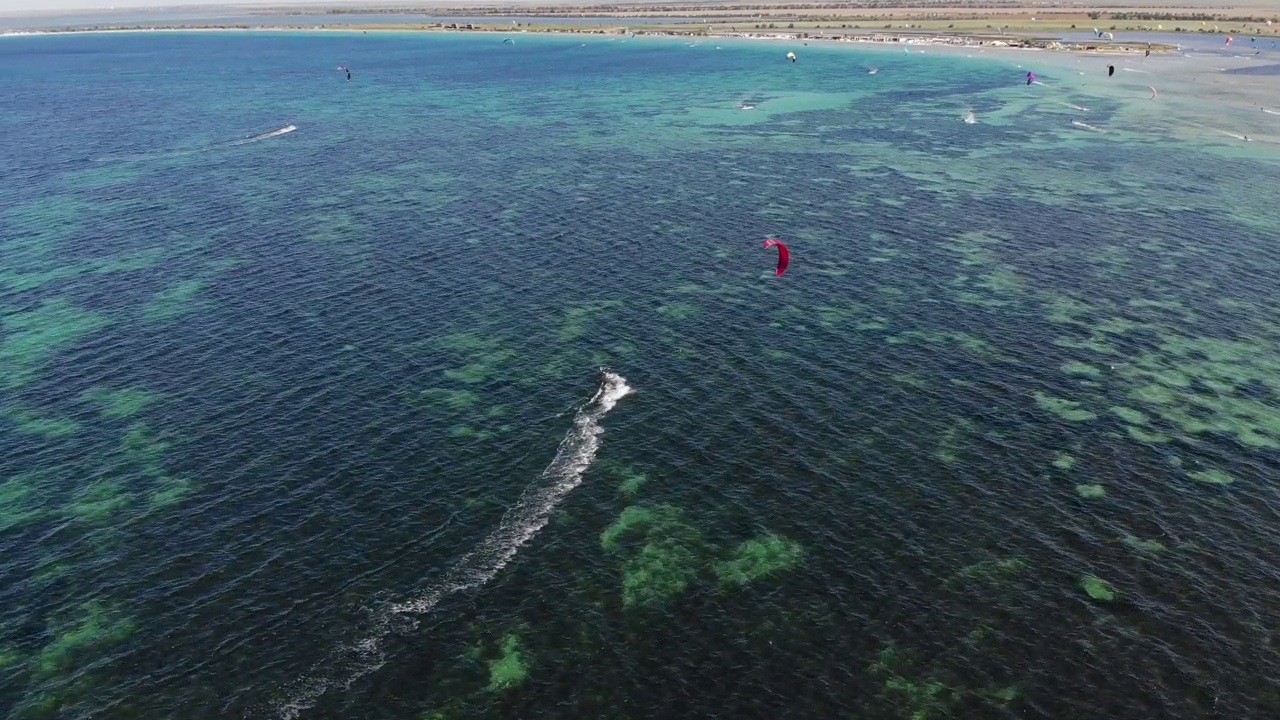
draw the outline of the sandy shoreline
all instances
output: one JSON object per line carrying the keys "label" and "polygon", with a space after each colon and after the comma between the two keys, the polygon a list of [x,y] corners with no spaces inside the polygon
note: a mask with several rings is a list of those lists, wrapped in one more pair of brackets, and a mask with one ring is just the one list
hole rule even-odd
{"label": "sandy shoreline", "polygon": [[991,49],[1036,49],[1054,51],[1129,54],[1172,52],[1176,46],[1141,39],[1073,41],[1065,41],[1050,37],[1030,37],[1018,34],[970,33],[940,33],[882,30],[848,31],[815,34],[807,30],[779,31],[752,31],[710,30],[700,27],[678,30],[619,26],[606,29],[573,29],[527,24],[517,29],[502,25],[455,27],[436,23],[428,25],[390,25],[382,26],[340,25],[202,26],[157,26],[103,27],[49,30],[16,31],[0,33],[0,37],[109,33],[234,32],[333,32],[356,33],[419,32],[579,35],[723,39],[773,40],[812,43],[843,43],[921,47],[942,46]]}

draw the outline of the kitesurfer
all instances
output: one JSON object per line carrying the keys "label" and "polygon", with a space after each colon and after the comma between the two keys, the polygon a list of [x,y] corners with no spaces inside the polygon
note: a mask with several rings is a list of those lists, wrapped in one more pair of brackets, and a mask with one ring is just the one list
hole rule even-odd
{"label": "kitesurfer", "polygon": [[779,240],[770,238],[764,241],[764,248],[768,249],[776,246],[778,250],[778,261],[775,273],[776,276],[782,276],[786,271],[789,264],[789,251],[786,245]]}

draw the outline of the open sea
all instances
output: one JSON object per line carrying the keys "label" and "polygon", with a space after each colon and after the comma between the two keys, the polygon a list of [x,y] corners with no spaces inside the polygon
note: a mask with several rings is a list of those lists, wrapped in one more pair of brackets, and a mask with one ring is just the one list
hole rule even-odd
{"label": "open sea", "polygon": [[[1172,90],[1149,102],[1145,79],[1124,72],[1097,93],[1073,71],[1037,68],[1042,85],[1026,85],[1024,60],[760,42],[516,35],[207,32],[13,37],[0,40],[0,442],[0,718],[456,720],[466,718],[1246,719],[1280,716],[1280,223],[1275,149],[1180,134]],[[771,236],[790,246],[791,268],[778,278]]]}

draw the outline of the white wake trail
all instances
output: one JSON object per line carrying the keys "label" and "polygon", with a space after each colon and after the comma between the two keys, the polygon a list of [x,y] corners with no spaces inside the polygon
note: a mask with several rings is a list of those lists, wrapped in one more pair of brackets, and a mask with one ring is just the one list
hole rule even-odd
{"label": "white wake trail", "polygon": [[248,144],[276,137],[296,131],[297,126],[290,124],[275,130],[264,133],[239,141],[233,144],[239,145]]}
{"label": "white wake trail", "polygon": [[277,716],[285,720],[294,720],[332,689],[349,687],[356,680],[381,668],[385,662],[382,643],[398,627],[416,628],[414,616],[428,613],[445,597],[461,591],[480,587],[494,578],[528,540],[546,525],[553,510],[579,484],[601,446],[601,420],[631,389],[621,375],[603,371],[601,385],[595,394],[575,415],[573,425],[562,440],[552,461],[505,514],[496,529],[450,567],[443,578],[415,597],[391,605],[381,612],[364,637],[348,645],[342,645],[308,675],[298,680],[275,708]]}

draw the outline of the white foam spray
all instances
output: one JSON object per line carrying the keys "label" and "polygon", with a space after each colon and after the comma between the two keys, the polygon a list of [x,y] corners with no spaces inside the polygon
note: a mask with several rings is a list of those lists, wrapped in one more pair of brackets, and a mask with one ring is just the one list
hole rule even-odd
{"label": "white foam spray", "polygon": [[1240,134],[1233,132],[1218,129],[1214,129],[1217,133],[1240,140],[1248,142],[1250,140],[1247,135]]}
{"label": "white foam spray", "polygon": [[1071,124],[1074,126],[1089,130],[1093,132],[1104,133],[1108,132],[1104,129],[1079,121],[1073,120]]}
{"label": "white foam spray", "polygon": [[442,599],[457,592],[480,587],[494,578],[511,560],[522,546],[546,525],[554,508],[579,484],[599,449],[603,430],[600,422],[619,400],[631,392],[624,377],[603,370],[601,385],[595,394],[575,415],[573,425],[562,440],[552,461],[505,514],[496,529],[450,567],[442,579],[412,598],[393,604],[379,612],[371,628],[358,641],[340,646],[308,675],[296,681],[275,709],[277,716],[285,720],[297,718],[333,688],[347,689],[356,680],[378,670],[385,662],[382,646],[385,639],[398,628],[411,629],[418,624],[414,616],[430,612]]}
{"label": "white foam spray", "polygon": [[295,125],[289,124],[278,129],[251,137],[234,143],[238,145],[253,143],[287,134],[298,130]]}
{"label": "white foam spray", "polygon": [[97,158],[91,158],[91,162],[134,161],[141,161],[171,158],[210,152],[258,142],[291,133],[298,129],[296,125],[289,124],[272,131],[259,134],[248,138],[207,146],[188,149],[165,151],[153,153]]}

